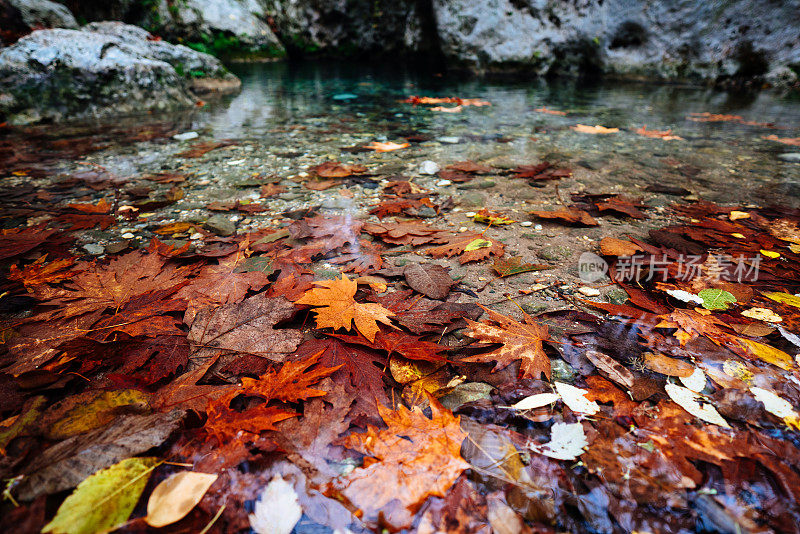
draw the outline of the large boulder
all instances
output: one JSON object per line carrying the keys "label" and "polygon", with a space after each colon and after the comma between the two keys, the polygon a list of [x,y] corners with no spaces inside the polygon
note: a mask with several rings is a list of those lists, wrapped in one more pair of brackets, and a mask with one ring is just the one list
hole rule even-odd
{"label": "large boulder", "polygon": [[443,54],[453,63],[479,70],[525,70],[537,74],[596,71],[624,76],[699,81],[755,78],[765,76],[791,78],[791,71],[800,71],[800,0],[666,0],[658,2],[640,2],[633,0],[584,0],[577,2],[542,0],[432,0]]}
{"label": "large boulder", "polygon": [[430,48],[432,37],[426,33],[425,17],[419,13],[419,6],[426,3],[415,0],[264,0],[278,37],[290,53],[301,55],[328,54],[338,56],[344,56],[362,53],[379,54],[390,54],[402,52],[419,52]]}
{"label": "large boulder", "polygon": [[267,23],[268,16],[263,5],[256,0],[183,0],[179,2],[167,2],[167,0],[158,0],[141,18],[139,22],[153,31],[172,40],[181,40],[198,49],[221,55],[235,55],[241,52],[259,52],[271,56],[281,56],[285,54],[284,48]]}
{"label": "large boulder", "polygon": [[19,10],[23,21],[30,29],[47,28],[68,28],[73,29],[78,27],[77,22],[72,13],[64,5],[48,0],[5,0],[12,6]]}
{"label": "large boulder", "polygon": [[0,115],[13,124],[107,117],[154,111],[168,111],[192,106],[197,102],[191,88],[216,88],[223,92],[238,89],[239,81],[214,57],[155,39],[143,29],[121,23],[103,22],[90,24],[83,30],[56,29],[36,31],[0,52]]}

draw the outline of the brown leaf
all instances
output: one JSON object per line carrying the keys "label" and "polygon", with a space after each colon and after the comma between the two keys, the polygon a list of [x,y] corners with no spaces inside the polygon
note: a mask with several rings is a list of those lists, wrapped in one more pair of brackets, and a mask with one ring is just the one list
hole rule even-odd
{"label": "brown leaf", "polygon": [[338,161],[327,161],[319,165],[311,167],[308,170],[317,176],[323,178],[342,178],[350,176],[357,173],[364,173],[367,169],[362,165],[352,165],[344,164]]}
{"label": "brown leaf", "polygon": [[435,257],[450,257],[458,255],[460,264],[488,259],[491,255],[502,256],[504,252],[504,245],[500,242],[487,237],[481,234],[459,234],[450,237],[447,243],[440,246],[427,249],[425,252]]}
{"label": "brown leaf", "polygon": [[563,207],[554,211],[531,211],[530,214],[542,219],[554,219],[578,226],[597,226],[600,224],[586,212],[576,208],[569,208]]}
{"label": "brown leaf", "polygon": [[609,256],[632,256],[639,252],[643,252],[643,250],[637,245],[630,241],[609,237],[604,237],[600,243],[600,251],[602,255]]}
{"label": "brown leaf", "polygon": [[548,328],[532,319],[529,315],[523,312],[525,324],[518,322],[511,318],[488,309],[482,306],[492,324],[482,323],[468,320],[469,328],[467,335],[484,342],[493,343],[501,343],[503,346],[488,353],[471,356],[461,361],[478,362],[496,361],[495,371],[502,369],[517,360],[522,360],[521,370],[523,378],[533,378],[538,379],[543,372],[549,381],[551,374],[551,366],[550,361],[544,351],[543,342],[548,336]]}
{"label": "brown leaf", "polygon": [[283,297],[268,297],[263,293],[249,298],[238,304],[229,304],[214,308],[204,308],[199,311],[191,324],[188,340],[196,347],[206,347],[250,354],[275,361],[284,361],[287,355],[295,350],[302,340],[302,333],[297,330],[275,329],[276,324],[292,317],[295,312],[294,306]]}
{"label": "brown leaf", "polygon": [[403,273],[407,284],[413,289],[429,298],[441,300],[447,297],[454,282],[449,274],[448,270],[439,265],[411,263],[404,268]]}

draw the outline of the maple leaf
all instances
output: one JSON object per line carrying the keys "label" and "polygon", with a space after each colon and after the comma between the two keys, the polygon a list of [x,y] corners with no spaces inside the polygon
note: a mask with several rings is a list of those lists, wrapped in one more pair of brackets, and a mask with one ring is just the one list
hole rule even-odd
{"label": "maple leaf", "polygon": [[412,298],[413,290],[399,291],[381,296],[373,295],[367,298],[379,303],[395,314],[394,320],[415,334],[434,333],[441,333],[455,329],[466,318],[477,319],[482,314],[481,310],[477,305],[469,303],[441,302],[422,297]]}
{"label": "maple leaf", "polygon": [[336,482],[342,494],[365,513],[367,518],[376,519],[379,512],[383,513],[387,522],[393,527],[398,529],[409,526],[414,514],[429,496],[443,496],[469,464],[460,455],[461,443],[468,435],[461,430],[459,418],[441,406],[436,400],[429,396],[432,416],[429,420],[417,405],[410,410],[401,405],[395,410],[378,405],[378,412],[388,428],[380,429],[370,425],[365,433],[351,434],[342,441],[345,446],[368,456],[372,460]]}
{"label": "maple leaf", "polygon": [[389,356],[396,354],[408,359],[435,362],[442,362],[446,359],[440,354],[448,349],[433,342],[423,341],[416,337],[400,332],[393,331],[387,332],[379,330],[372,342],[360,336],[333,334],[331,335],[347,343],[365,345],[371,348],[386,351]]}
{"label": "maple leaf", "polygon": [[450,237],[447,243],[440,246],[427,249],[425,252],[435,257],[450,257],[458,255],[460,264],[488,259],[491,255],[502,256],[504,252],[504,245],[500,242],[484,236],[483,234],[459,234]]}
{"label": "maple leaf", "polygon": [[493,264],[492,268],[498,276],[502,278],[526,272],[545,270],[552,269],[552,266],[541,264],[537,264],[523,263],[521,256],[514,256],[507,259],[497,258]]}
{"label": "maple leaf", "polygon": [[341,247],[347,244],[358,245],[358,237],[364,223],[355,219],[351,216],[317,216],[303,219],[292,224],[289,228],[290,235],[295,239],[311,238],[316,241],[320,241],[319,245],[327,251]]}
{"label": "maple leaf", "polygon": [[106,265],[94,263],[62,287],[38,286],[33,294],[41,301],[43,305],[56,307],[56,309],[40,314],[41,318],[73,317],[109,308],[119,309],[132,298],[148,292],[176,287],[185,282],[192,270],[174,265],[158,254],[135,251],[113,259]]}
{"label": "maple leaf", "polygon": [[359,246],[346,249],[344,253],[327,261],[331,263],[339,265],[346,264],[342,270],[345,272],[355,272],[359,274],[376,271],[382,268],[383,264],[383,259],[380,248],[377,247],[367,242],[361,242]]}
{"label": "maple leaf", "polygon": [[596,203],[597,208],[602,212],[608,211],[612,211],[624,214],[637,219],[644,219],[648,217],[638,208],[643,208],[647,206],[638,201],[628,199],[624,197],[613,196],[605,200]]}
{"label": "maple leaf", "polygon": [[172,312],[184,312],[186,308],[186,302],[180,298],[170,299],[170,296],[179,288],[174,286],[164,290],[151,291],[131,298],[112,316],[106,316],[94,324],[90,337],[102,341],[110,337],[116,332],[120,332],[133,336],[139,336],[156,337],[162,335],[183,335],[179,328],[181,320],[165,315]]}
{"label": "maple leaf", "polygon": [[283,193],[287,191],[286,187],[274,183],[270,183],[261,186],[260,191],[260,198],[271,198]]}
{"label": "maple leaf", "polygon": [[773,134],[772,135],[764,136],[763,139],[773,141],[792,146],[800,146],[800,137],[794,138],[779,137]]}
{"label": "maple leaf", "polygon": [[9,280],[21,281],[26,288],[30,288],[47,283],[57,283],[68,279],[74,276],[78,270],[82,270],[83,265],[78,265],[76,270],[72,269],[75,264],[75,258],[63,258],[45,263],[47,255],[45,254],[31,264],[27,265],[20,269],[15,265],[11,265],[10,272],[8,276]]}
{"label": "maple leaf", "polygon": [[721,114],[714,114],[707,112],[694,112],[689,115],[688,119],[697,122],[739,122],[744,121],[742,117],[737,115]]}
{"label": "maple leaf", "polygon": [[49,240],[58,231],[53,229],[45,229],[46,224],[41,224],[20,229],[4,229],[0,230],[0,260],[9,258],[23,254],[38,247]]}
{"label": "maple leaf", "polygon": [[311,339],[304,342],[297,350],[293,357],[307,357],[321,352],[320,365],[327,367],[336,367],[340,368],[334,376],[336,379],[339,375],[346,376],[345,381],[354,387],[356,393],[357,401],[354,408],[355,414],[373,415],[376,404],[388,404],[389,400],[384,390],[384,374],[382,370],[387,364],[387,358],[376,351],[358,346],[347,345],[338,339],[326,337],[322,339]]}
{"label": "maple leaf", "polygon": [[[228,392],[217,400],[211,401],[207,409],[208,419],[205,427],[209,434],[214,436],[222,443],[235,437],[241,432],[254,435],[267,430],[276,430],[274,423],[299,415],[293,410],[275,406],[267,406],[272,401],[295,402],[325,395],[325,391],[310,387],[336,371],[338,367],[329,368],[320,366],[310,372],[309,369],[319,363],[321,355],[318,354],[303,361],[284,363],[278,371],[271,370],[256,379],[242,378],[242,387]],[[266,400],[264,404],[239,412],[230,407],[231,401],[240,395],[256,397]]]}
{"label": "maple leaf", "polygon": [[247,257],[247,240],[240,245],[236,254],[221,260],[218,265],[205,266],[196,276],[176,294],[176,298],[181,298],[188,301],[188,308],[185,320],[191,324],[198,310],[203,307],[241,302],[249,291],[255,291],[259,290],[269,283],[269,273],[258,271],[243,271],[246,265]]}
{"label": "maple leaf", "polygon": [[390,215],[398,215],[407,210],[412,210],[427,206],[433,209],[438,207],[427,197],[421,199],[409,198],[400,198],[390,197],[379,204],[368,213],[376,215],[380,219]]}
{"label": "maple leaf", "polygon": [[211,151],[220,148],[235,145],[237,144],[235,142],[228,140],[224,140],[220,141],[207,141],[194,144],[188,149],[177,154],[177,157],[188,158],[198,158]]}
{"label": "maple leaf", "polygon": [[393,314],[378,304],[370,303],[358,303],[354,299],[358,284],[343,274],[341,279],[317,282],[314,283],[319,286],[308,291],[295,303],[322,307],[315,309],[317,328],[327,328],[351,330],[353,322],[358,331],[371,341],[375,341],[375,336],[379,329],[377,321],[391,326],[390,318]]}
{"label": "maple leaf", "polygon": [[597,226],[600,224],[585,211],[575,208],[563,207],[554,211],[545,211],[539,210],[531,211],[530,214],[543,219],[556,219],[571,224],[581,226]]}
{"label": "maple leaf", "polygon": [[466,160],[448,165],[445,169],[452,170],[472,174],[487,174],[495,172],[494,168],[480,164],[470,160]]}
{"label": "maple leaf", "polygon": [[464,359],[461,361],[476,362],[496,361],[495,371],[502,369],[517,360],[522,360],[521,369],[523,378],[539,378],[543,372],[549,381],[551,374],[551,366],[550,361],[544,351],[543,342],[548,336],[548,328],[534,320],[523,311],[524,323],[518,322],[511,318],[481,306],[488,315],[490,320],[494,325],[467,320],[469,327],[467,335],[481,341],[492,343],[502,343],[503,346],[489,353],[476,355]]}

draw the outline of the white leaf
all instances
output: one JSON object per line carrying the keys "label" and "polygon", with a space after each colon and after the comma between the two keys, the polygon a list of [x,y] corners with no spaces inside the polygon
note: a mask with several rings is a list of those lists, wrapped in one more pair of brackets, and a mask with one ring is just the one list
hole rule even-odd
{"label": "white leaf", "polygon": [[686,377],[679,377],[679,380],[683,383],[685,387],[697,393],[698,393],[704,389],[706,385],[706,376],[702,370],[697,367],[694,372],[690,375]]}
{"label": "white leaf", "polygon": [[666,293],[675,298],[684,302],[693,302],[699,304],[703,304],[703,299],[697,295],[691,293],[683,290],[667,290]]}
{"label": "white leaf", "polygon": [[766,411],[780,418],[794,417],[798,417],[798,413],[794,409],[791,403],[771,391],[756,387],[751,387],[750,390],[757,400],[764,404]]}
{"label": "white leaf", "polygon": [[537,449],[537,452],[552,458],[562,460],[574,460],[584,452],[584,448],[588,445],[582,424],[578,423],[555,423],[551,429],[551,441]]}
{"label": "white leaf", "polygon": [[555,387],[564,402],[572,411],[582,413],[589,415],[595,414],[599,411],[599,407],[596,402],[590,401],[584,397],[589,391],[561,382],[554,382]]}
{"label": "white leaf", "polygon": [[284,480],[281,476],[277,475],[270,482],[262,492],[259,499],[255,504],[254,513],[249,515],[250,527],[258,534],[290,534],[302,515],[302,509],[298,502],[298,497],[292,484]]}
{"label": "white leaf", "polygon": [[670,398],[690,414],[707,422],[727,428],[731,428],[728,424],[712,405],[708,404],[701,405],[697,400],[703,397],[688,388],[683,387],[670,383],[665,386],[665,389]]}
{"label": "white leaf", "polygon": [[511,407],[518,410],[527,410],[541,407],[555,402],[561,398],[558,394],[552,393],[542,393],[529,396],[512,405]]}

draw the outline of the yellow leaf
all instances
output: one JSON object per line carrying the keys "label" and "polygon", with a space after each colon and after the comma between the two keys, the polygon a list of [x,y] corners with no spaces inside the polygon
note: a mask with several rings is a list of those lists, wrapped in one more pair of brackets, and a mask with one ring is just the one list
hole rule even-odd
{"label": "yellow leaf", "polygon": [[781,257],[780,253],[773,251],[761,249],[760,251],[762,255],[773,259]]}
{"label": "yellow leaf", "polygon": [[570,127],[575,131],[583,133],[594,134],[608,134],[620,132],[618,128],[609,128],[598,125],[592,126],[585,125],[581,124],[577,124],[577,125]]}
{"label": "yellow leaf", "polygon": [[467,244],[464,249],[467,252],[489,247],[493,244],[489,241],[481,238],[477,238],[468,244]]}
{"label": "yellow leaf", "polygon": [[743,316],[754,319],[769,322],[782,322],[782,317],[769,309],[756,307],[753,307],[749,309],[742,312],[741,313]]}
{"label": "yellow leaf", "polygon": [[184,471],[173,474],[156,486],[148,500],[147,509],[147,515],[144,520],[148,525],[158,528],[177,522],[186,516],[200,501],[210,487],[219,477],[215,474],[210,474]]}
{"label": "yellow leaf", "polygon": [[746,238],[743,234],[739,233],[732,233],[731,235],[736,238],[740,239],[744,239]]}
{"label": "yellow leaf", "polygon": [[766,297],[777,302],[782,303],[788,304],[796,307],[800,307],[800,297],[786,293],[780,292],[772,292],[770,293],[765,293]]}
{"label": "yellow leaf", "polygon": [[733,221],[737,220],[742,219],[750,218],[750,214],[748,212],[744,212],[734,210],[730,212],[729,217],[730,220]]}
{"label": "yellow leaf", "polygon": [[777,366],[785,370],[789,370],[793,368],[793,361],[791,356],[784,352],[771,346],[752,340],[742,338],[738,340],[742,347],[748,350],[762,360]]}

